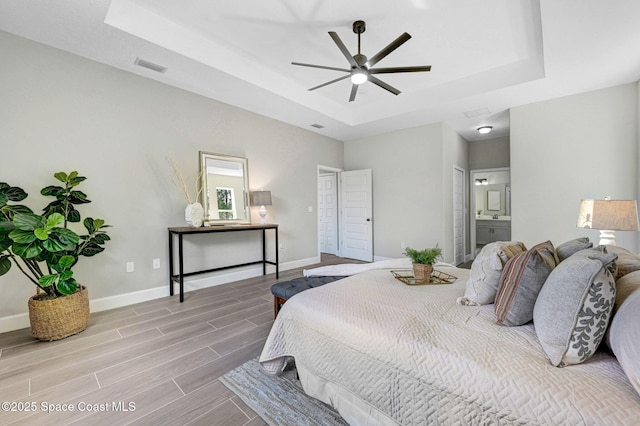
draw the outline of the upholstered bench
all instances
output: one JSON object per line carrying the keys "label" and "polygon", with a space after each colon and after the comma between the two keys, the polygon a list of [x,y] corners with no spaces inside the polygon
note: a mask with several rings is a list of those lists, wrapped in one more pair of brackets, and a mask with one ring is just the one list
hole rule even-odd
{"label": "upholstered bench", "polygon": [[274,317],[277,315],[282,305],[290,298],[296,294],[308,289],[318,287],[331,282],[344,278],[344,276],[321,276],[317,277],[305,277],[277,283],[271,286],[271,291],[274,297]]}

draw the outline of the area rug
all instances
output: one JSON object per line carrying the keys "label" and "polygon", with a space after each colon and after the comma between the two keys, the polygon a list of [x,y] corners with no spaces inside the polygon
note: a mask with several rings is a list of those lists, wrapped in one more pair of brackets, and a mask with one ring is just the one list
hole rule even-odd
{"label": "area rug", "polygon": [[348,425],[336,411],[320,401],[306,395],[296,377],[295,365],[290,364],[281,375],[269,375],[264,371],[256,358],[231,371],[219,379],[222,383],[239,397],[269,425],[304,425],[315,426]]}

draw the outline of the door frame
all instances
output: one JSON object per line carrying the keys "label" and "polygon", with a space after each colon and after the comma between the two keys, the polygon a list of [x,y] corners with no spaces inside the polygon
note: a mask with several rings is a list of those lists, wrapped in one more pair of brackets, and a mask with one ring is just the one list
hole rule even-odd
{"label": "door frame", "polygon": [[471,257],[473,260],[476,256],[476,202],[475,179],[477,173],[497,172],[506,171],[510,171],[511,167],[500,167],[498,168],[476,169],[470,171],[469,176],[469,207],[470,211],[469,218],[470,230],[469,228]]}
{"label": "door frame", "polygon": [[466,221],[467,209],[465,203],[466,200],[467,186],[466,178],[467,172],[464,168],[454,165],[453,168],[453,186],[454,190],[453,199],[453,258],[455,264],[456,254],[456,248],[455,235],[456,237],[455,226],[456,198],[455,194],[456,172],[462,172],[462,177],[461,181],[463,186],[462,191],[462,206],[461,204],[463,218],[462,223],[462,256],[463,262],[468,261],[466,249],[467,231]]}
{"label": "door frame", "polygon": [[320,220],[318,204],[318,187],[320,175],[321,172],[332,172],[336,174],[337,187],[336,188],[336,203],[338,211],[337,212],[338,227],[337,244],[337,256],[342,258],[342,231],[340,225],[342,221],[342,212],[341,197],[342,193],[341,186],[341,174],[344,170],[344,169],[321,165],[317,165],[316,178],[316,224],[317,246],[317,256],[319,260],[321,258],[320,243],[320,231],[319,220]]}

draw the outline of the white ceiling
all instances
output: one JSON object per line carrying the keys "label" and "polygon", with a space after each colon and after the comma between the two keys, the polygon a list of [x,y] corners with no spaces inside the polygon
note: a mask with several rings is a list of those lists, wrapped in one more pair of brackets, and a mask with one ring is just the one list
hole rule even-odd
{"label": "white ceiling", "polygon": [[[640,78],[640,0],[361,0],[246,0],[242,1],[176,0],[1,0],[0,5],[0,29],[33,40],[341,140],[349,140],[413,126],[444,121],[470,141],[509,135],[509,107],[635,81]],[[357,53],[357,37],[351,29],[353,20],[366,20],[367,28],[362,37],[362,53],[370,57],[406,31],[413,37],[381,61],[376,67],[432,65],[432,72],[377,75],[402,92],[398,97],[370,83],[363,84],[354,102],[348,102],[351,85],[348,79],[313,91],[307,89],[342,76],[341,72],[290,65],[292,61],[349,69],[348,63],[327,32],[336,31],[351,53]],[[133,64],[137,57],[167,67],[166,73],[157,73]],[[475,129],[481,125],[493,125],[494,133],[480,136]],[[317,130],[312,123],[325,127]]]}

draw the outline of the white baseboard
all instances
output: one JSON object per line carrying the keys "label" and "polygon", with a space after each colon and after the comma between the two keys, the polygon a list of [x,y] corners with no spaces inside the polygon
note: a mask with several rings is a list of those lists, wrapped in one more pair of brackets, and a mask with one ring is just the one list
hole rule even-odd
{"label": "white baseboard", "polygon": [[[166,284],[162,286],[103,298],[90,300],[90,312],[98,312],[121,307],[169,296],[169,288]],[[262,275],[262,267],[251,267],[253,268],[216,275],[204,278],[189,278],[185,280],[184,285],[185,292],[219,285],[255,277]],[[26,328],[30,327],[28,312],[0,318],[0,333]],[[280,264],[280,272],[319,263],[321,257],[314,257]],[[267,273],[275,273],[275,266],[267,264]],[[175,297],[179,297],[179,290],[176,284],[174,290]]]}

